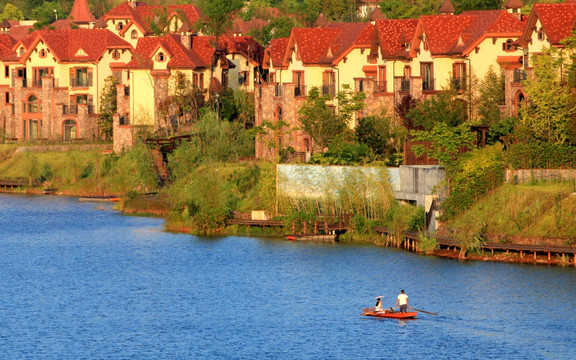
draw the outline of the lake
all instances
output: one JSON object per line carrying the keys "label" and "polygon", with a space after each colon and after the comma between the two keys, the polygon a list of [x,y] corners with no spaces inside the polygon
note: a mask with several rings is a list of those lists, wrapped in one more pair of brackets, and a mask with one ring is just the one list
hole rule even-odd
{"label": "lake", "polygon": [[[111,205],[80,202],[75,198],[0,194],[0,359],[450,359],[573,359],[576,353],[576,268],[459,261],[432,257],[377,246],[290,242],[279,239],[262,239],[247,237],[201,237],[163,232],[163,219],[127,216],[114,211]],[[392,306],[401,288],[405,290],[412,306],[439,314],[435,316],[420,313],[415,320],[378,319],[360,316],[362,308],[374,306],[376,295],[384,295],[383,305]]]}

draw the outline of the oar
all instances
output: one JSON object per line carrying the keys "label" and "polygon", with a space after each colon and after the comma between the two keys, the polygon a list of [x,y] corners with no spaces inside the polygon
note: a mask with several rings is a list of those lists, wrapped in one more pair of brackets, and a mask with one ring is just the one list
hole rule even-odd
{"label": "oar", "polygon": [[436,316],[439,314],[435,313],[426,311],[418,309],[411,307],[410,308],[410,309],[421,312],[433,315],[437,315]]}

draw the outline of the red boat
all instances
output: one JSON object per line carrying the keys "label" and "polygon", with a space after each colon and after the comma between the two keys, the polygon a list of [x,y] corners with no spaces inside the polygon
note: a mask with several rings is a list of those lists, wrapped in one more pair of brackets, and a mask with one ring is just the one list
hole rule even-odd
{"label": "red boat", "polygon": [[379,317],[385,318],[408,319],[415,318],[418,313],[416,312],[402,312],[390,310],[375,311],[374,308],[367,308],[362,310],[365,312],[360,315],[366,316]]}

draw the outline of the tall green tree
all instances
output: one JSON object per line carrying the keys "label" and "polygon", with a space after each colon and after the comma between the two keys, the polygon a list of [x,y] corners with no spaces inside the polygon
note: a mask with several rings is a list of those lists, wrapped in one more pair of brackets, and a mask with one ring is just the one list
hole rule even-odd
{"label": "tall green tree", "polygon": [[502,117],[499,105],[503,105],[505,101],[505,87],[504,89],[505,81],[503,73],[498,74],[493,67],[490,67],[484,78],[480,81],[479,88],[479,100],[478,115],[481,122],[485,125],[493,125],[499,123]]}
{"label": "tall green tree", "polygon": [[3,12],[0,16],[1,19],[14,20],[24,20],[24,15],[22,11],[17,7],[10,3],[7,3],[4,8]]}
{"label": "tall green tree", "polygon": [[311,89],[307,98],[298,112],[298,117],[304,131],[307,132],[318,146],[323,149],[327,147],[344,133],[353,117],[354,113],[361,110],[365,105],[363,101],[365,98],[365,93],[355,93],[347,85],[343,85],[343,89],[336,94],[335,101],[335,107],[331,107],[327,103],[331,98],[327,96],[321,95],[319,88],[315,87]]}
{"label": "tall green tree", "polygon": [[571,100],[571,94],[566,82],[567,74],[565,70],[568,68],[566,58],[561,50],[554,48],[544,48],[540,54],[533,56],[532,61],[534,70],[533,75],[528,77],[525,81],[524,86],[528,101],[521,109],[521,124],[531,135],[534,140],[539,141],[557,143],[562,143],[566,140],[569,121],[576,108]]}
{"label": "tall green tree", "polygon": [[105,83],[100,95],[99,126],[106,139],[107,140],[111,139],[113,134],[113,116],[117,110],[117,86],[119,82],[116,77],[110,76],[105,79]]}
{"label": "tall green tree", "polygon": [[34,24],[34,28],[39,29],[49,26],[52,22],[56,21],[56,14],[59,19],[65,19],[68,14],[64,10],[59,2],[54,1],[52,2],[43,2],[41,6],[35,7],[32,11],[32,17],[38,21]]}

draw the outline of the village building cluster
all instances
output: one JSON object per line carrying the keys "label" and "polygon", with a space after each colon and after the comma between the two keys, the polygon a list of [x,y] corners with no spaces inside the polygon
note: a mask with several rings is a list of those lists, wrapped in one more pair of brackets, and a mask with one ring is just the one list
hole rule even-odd
{"label": "village building cluster", "polygon": [[53,30],[29,31],[31,25],[5,20],[0,23],[0,57],[5,75],[0,77],[0,129],[7,140],[17,142],[52,140],[100,139],[103,135],[98,124],[101,95],[111,76],[116,79],[117,107],[113,124],[114,151],[120,151],[134,145],[136,129],[141,126],[149,127],[158,133],[189,121],[189,115],[176,106],[166,105],[178,89],[191,87],[208,100],[208,89],[241,88],[254,95],[255,103],[255,125],[283,121],[296,130],[273,139],[279,146],[272,147],[260,137],[256,143],[256,157],[274,157],[280,147],[291,147],[304,158],[319,150],[309,135],[299,128],[298,111],[312,88],[316,87],[334,103],[336,94],[346,87],[366,95],[364,110],[356,115],[354,123],[363,116],[393,114],[395,105],[407,96],[423,100],[449,88],[456,89],[463,97],[478,90],[473,87],[491,68],[505,74],[505,104],[496,104],[506,116],[516,114],[521,103],[526,100],[522,82],[531,71],[531,56],[540,53],[543,47],[562,47],[562,40],[571,35],[576,26],[576,1],[554,4],[534,4],[528,16],[520,14],[521,0],[508,0],[504,10],[468,11],[455,15],[451,0],[444,0],[439,14],[399,20],[386,19],[372,1],[364,1],[360,10],[370,15],[370,21],[362,23],[329,23],[321,15],[312,28],[293,28],[290,37],[274,39],[266,48],[242,32],[247,23],[235,22],[231,31],[217,39],[197,33],[195,26],[202,17],[195,5],[150,6],[142,2],[128,1],[116,6],[98,20],[91,14],[86,0],[76,0],[69,16],[52,24]]}

